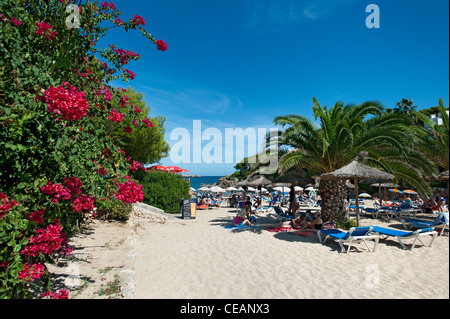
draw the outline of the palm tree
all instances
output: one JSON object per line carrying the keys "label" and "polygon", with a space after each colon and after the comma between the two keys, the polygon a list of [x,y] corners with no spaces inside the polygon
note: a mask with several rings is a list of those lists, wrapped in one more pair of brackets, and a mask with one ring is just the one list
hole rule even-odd
{"label": "palm tree", "polygon": [[442,97],[439,101],[438,111],[439,109],[439,117],[442,121],[442,123],[437,122],[420,112],[414,112],[415,115],[425,124],[424,127],[418,127],[419,131],[417,134],[420,138],[420,143],[417,147],[422,152],[442,171],[449,171],[449,115],[444,105]]}
{"label": "palm tree", "polygon": [[395,104],[398,106],[395,109],[394,107],[394,112],[398,112],[403,113],[410,114],[414,111],[417,106],[413,105],[414,103],[412,99],[401,98],[403,99]]}
{"label": "palm tree", "polygon": [[[274,123],[286,128],[281,134],[279,138],[273,142],[278,144],[280,148],[286,148],[291,150],[280,158],[280,170],[285,171],[291,168],[307,170],[311,175],[319,175],[333,171],[346,165],[352,161],[359,152],[368,151],[368,163],[385,170],[394,175],[412,169],[411,177],[408,182],[419,184],[426,191],[427,184],[420,177],[420,171],[431,168],[417,162],[419,169],[412,165],[406,166],[406,159],[402,160],[403,156],[418,158],[414,156],[412,149],[415,141],[412,131],[408,129],[412,122],[411,117],[401,113],[384,113],[384,107],[377,101],[368,101],[357,105],[338,102],[330,109],[323,107],[313,97],[313,105],[314,117],[318,124],[301,115],[292,114],[276,117]],[[322,212],[324,218],[341,219],[345,213],[344,200],[347,190],[343,181],[329,181],[330,185],[321,182]],[[327,210],[326,206],[333,206],[332,212]],[[422,155],[421,159],[428,163]]]}

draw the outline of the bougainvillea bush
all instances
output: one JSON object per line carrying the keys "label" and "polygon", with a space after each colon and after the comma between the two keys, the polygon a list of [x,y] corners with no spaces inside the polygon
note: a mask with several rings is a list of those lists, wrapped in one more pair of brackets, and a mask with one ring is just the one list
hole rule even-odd
{"label": "bougainvillea bush", "polygon": [[[48,0],[1,0],[0,5],[0,298],[30,298],[30,290],[38,278],[43,284],[42,298],[67,298],[67,291],[54,291],[45,264],[61,254],[70,254],[71,250],[66,241],[87,217],[95,215],[95,208],[112,199],[119,200],[128,205],[143,199],[141,186],[128,176],[130,166],[137,164],[125,154],[104,128],[108,120],[122,123],[124,119],[136,125],[151,128],[152,122],[140,120],[136,115],[136,108],[127,101],[124,89],[112,87],[109,83],[117,79],[132,80],[136,75],[127,68],[130,61],[139,59],[139,54],[111,44],[105,48],[98,48],[96,44],[102,36],[119,28],[138,31],[161,51],[168,49],[164,41],[154,39],[145,29],[145,20],[137,15],[125,19],[112,2]],[[126,133],[132,128],[124,127]],[[121,107],[112,108],[113,103]]]}

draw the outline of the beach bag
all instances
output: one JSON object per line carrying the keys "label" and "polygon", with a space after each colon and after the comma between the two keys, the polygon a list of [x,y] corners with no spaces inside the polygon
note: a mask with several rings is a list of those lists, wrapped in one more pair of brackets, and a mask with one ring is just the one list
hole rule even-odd
{"label": "beach bag", "polygon": [[336,222],[333,220],[329,220],[324,223],[323,222],[322,229],[336,229]]}

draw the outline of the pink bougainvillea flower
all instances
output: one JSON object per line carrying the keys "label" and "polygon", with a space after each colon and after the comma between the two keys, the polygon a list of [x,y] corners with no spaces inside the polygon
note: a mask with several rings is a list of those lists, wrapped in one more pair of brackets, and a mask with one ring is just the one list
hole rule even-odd
{"label": "pink bougainvillea flower", "polygon": [[129,74],[130,79],[133,80],[135,78],[136,74],[133,72],[127,69],[124,70]]}
{"label": "pink bougainvillea flower", "polygon": [[115,195],[117,199],[121,200],[124,204],[132,204],[138,202],[142,202],[143,198],[144,200],[144,195],[142,191],[142,185],[138,185],[136,184],[138,183],[129,181],[122,184],[118,182],[119,189],[116,195]]}
{"label": "pink bougainvillea flower", "polygon": [[11,18],[11,22],[17,26],[19,26],[23,23],[21,22],[20,22],[17,18],[13,17]]}
{"label": "pink bougainvillea flower", "polygon": [[143,124],[144,122],[146,126],[150,128],[153,127],[154,127],[154,125],[150,120],[146,118],[147,119],[142,120]]}
{"label": "pink bougainvillea flower", "polygon": [[88,212],[92,211],[95,207],[94,205],[95,199],[83,194],[73,199],[73,203],[72,210],[76,212],[80,212],[83,211]]}
{"label": "pink bougainvillea flower", "polygon": [[51,40],[53,37],[57,35],[57,32],[51,32],[53,29],[53,27],[47,23],[43,21],[39,22],[36,22],[35,25],[39,27],[38,28],[36,31],[36,34],[41,36],[44,35],[47,39]]}
{"label": "pink bougainvillea flower", "polygon": [[116,8],[114,4],[112,3],[114,2],[110,2],[109,5],[107,1],[106,1],[101,4],[102,8],[102,9],[107,10],[110,8],[113,10],[116,10]]}
{"label": "pink bougainvillea flower", "polygon": [[44,222],[44,218],[43,218],[45,211],[44,209],[39,209],[34,212],[27,215],[26,218],[31,221],[33,221],[39,224]]}
{"label": "pink bougainvillea flower", "polygon": [[69,294],[67,290],[66,289],[62,289],[57,292],[53,293],[55,292],[49,291],[47,292],[42,295],[42,299],[67,299],[69,298]]}
{"label": "pink bougainvillea flower", "polygon": [[[85,116],[89,105],[85,98],[85,92],[78,92],[78,89],[66,82],[63,86],[59,86],[56,88],[52,86],[44,92],[44,102],[48,104],[48,112],[60,115],[64,119],[70,121],[78,120]],[[63,87],[65,86],[70,86],[68,88]]]}
{"label": "pink bougainvillea flower", "polygon": [[125,116],[125,115],[119,112],[117,112],[114,108],[110,111],[110,115],[107,117],[112,121],[114,121],[119,123],[122,122]]}
{"label": "pink bougainvillea flower", "polygon": [[154,43],[157,45],[157,49],[161,51],[163,51],[167,50],[167,45],[164,41],[160,39],[161,40],[158,40]]}
{"label": "pink bougainvillea flower", "polygon": [[14,206],[18,206],[18,203],[14,200],[10,201],[9,197],[5,194],[2,192],[0,192],[0,221],[13,207]]}
{"label": "pink bougainvillea flower", "polygon": [[127,133],[131,133],[132,132],[132,128],[130,127],[124,127],[124,131]]}
{"label": "pink bougainvillea flower", "polygon": [[132,20],[136,25],[145,25],[145,20],[140,16],[139,16],[136,14]]}
{"label": "pink bougainvillea flower", "polygon": [[27,263],[26,263],[23,270],[19,272],[19,276],[18,278],[19,280],[30,281],[41,278],[45,271],[45,266],[39,263],[34,264],[31,266]]}
{"label": "pink bougainvillea flower", "polygon": [[36,230],[36,234],[29,239],[29,244],[19,253],[35,257],[39,255],[39,253],[48,254],[52,254],[54,250],[59,250],[64,240],[62,236],[62,227],[57,219],[55,219],[53,224],[49,224],[46,229],[40,228]]}

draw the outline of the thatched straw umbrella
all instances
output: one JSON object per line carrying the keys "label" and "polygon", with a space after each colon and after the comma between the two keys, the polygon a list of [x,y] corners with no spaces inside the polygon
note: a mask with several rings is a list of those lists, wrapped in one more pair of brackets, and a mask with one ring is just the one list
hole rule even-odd
{"label": "thatched straw umbrella", "polygon": [[[390,174],[375,168],[366,165],[358,162],[358,160],[363,160],[367,153],[368,152],[361,152],[351,163],[339,169],[332,172],[321,175],[321,179],[327,180],[328,179],[337,179],[341,180],[352,179],[354,180],[355,190],[356,197],[358,193],[358,180],[375,179],[380,179],[391,180],[395,177]],[[356,214],[357,226],[361,225],[360,224],[359,219],[359,207],[358,200],[356,200]]]}
{"label": "thatched straw umbrella", "polygon": [[267,186],[272,184],[272,182],[265,177],[263,176],[259,176],[254,179],[249,181],[248,180],[246,185],[252,187],[257,187],[260,193],[260,204],[262,207],[262,192],[261,190],[262,186]]}

